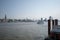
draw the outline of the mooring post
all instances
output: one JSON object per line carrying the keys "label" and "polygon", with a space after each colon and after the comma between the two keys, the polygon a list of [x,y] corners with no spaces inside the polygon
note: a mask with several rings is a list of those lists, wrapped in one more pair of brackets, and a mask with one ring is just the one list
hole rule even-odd
{"label": "mooring post", "polygon": [[50,38],[54,38],[55,35],[53,31],[52,33],[52,29],[54,28],[54,26],[58,25],[58,20],[57,19],[53,20],[49,19],[48,22],[48,35]]}
{"label": "mooring post", "polygon": [[50,35],[50,31],[51,25],[51,20],[49,18],[48,23],[48,35]]}
{"label": "mooring post", "polygon": [[54,26],[54,20],[52,20],[52,26]]}
{"label": "mooring post", "polygon": [[52,22],[52,28],[54,28],[55,23],[53,19]]}
{"label": "mooring post", "polygon": [[55,19],[55,25],[58,25],[58,19]]}

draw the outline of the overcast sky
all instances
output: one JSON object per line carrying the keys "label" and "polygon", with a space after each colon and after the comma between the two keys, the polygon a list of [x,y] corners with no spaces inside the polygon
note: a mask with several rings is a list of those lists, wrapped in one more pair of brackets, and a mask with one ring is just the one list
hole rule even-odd
{"label": "overcast sky", "polygon": [[35,19],[40,19],[41,17],[45,18],[49,18],[47,17],[52,16],[54,18],[60,19],[60,0],[0,0],[0,18],[4,18],[5,13],[6,14],[8,18],[12,18],[15,19],[13,18],[20,19],[26,18]]}

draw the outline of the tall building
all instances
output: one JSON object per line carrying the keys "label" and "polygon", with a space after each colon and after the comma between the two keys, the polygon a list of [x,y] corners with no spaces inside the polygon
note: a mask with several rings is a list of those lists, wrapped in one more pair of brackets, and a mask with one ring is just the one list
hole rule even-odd
{"label": "tall building", "polygon": [[43,19],[44,18],[41,18],[41,22]]}
{"label": "tall building", "polygon": [[7,17],[5,13],[5,20],[4,18],[5,22],[7,21]]}

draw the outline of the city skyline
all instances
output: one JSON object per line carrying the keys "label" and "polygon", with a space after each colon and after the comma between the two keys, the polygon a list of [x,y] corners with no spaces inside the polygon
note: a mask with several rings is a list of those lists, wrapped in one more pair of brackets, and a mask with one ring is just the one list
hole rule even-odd
{"label": "city skyline", "polygon": [[5,13],[7,16],[7,18],[18,19],[25,19],[23,18],[36,19],[45,18],[49,18],[49,16],[52,16],[53,18],[60,19],[60,15],[59,17],[60,11],[59,12],[60,8],[60,0],[0,0],[0,18],[4,18]]}

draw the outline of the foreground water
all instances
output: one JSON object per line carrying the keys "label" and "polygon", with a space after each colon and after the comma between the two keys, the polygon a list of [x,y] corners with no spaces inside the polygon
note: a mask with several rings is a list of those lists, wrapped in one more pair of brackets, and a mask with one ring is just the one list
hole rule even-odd
{"label": "foreground water", "polygon": [[35,22],[20,22],[18,23],[0,23],[0,40],[42,40],[48,35],[47,32],[48,31],[47,28],[47,23],[43,24],[44,25],[38,24]]}

